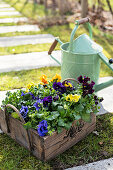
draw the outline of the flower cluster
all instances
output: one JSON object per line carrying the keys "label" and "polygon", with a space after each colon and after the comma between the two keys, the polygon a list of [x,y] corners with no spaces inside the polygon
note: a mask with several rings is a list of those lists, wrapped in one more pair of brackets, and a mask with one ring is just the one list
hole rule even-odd
{"label": "flower cluster", "polygon": [[[85,121],[90,122],[90,117],[91,112],[97,113],[98,111],[98,103],[102,101],[104,99],[97,97],[94,93],[94,84],[95,84],[92,80],[90,83],[90,78],[89,78],[85,76],[84,77],[80,76],[78,78],[78,83],[76,89],[74,86],[71,82],[72,81],[67,81],[61,82],[60,83],[61,79],[60,75],[56,74],[52,79],[50,82],[45,74],[40,77],[41,83],[38,84],[30,83],[25,90],[16,90],[18,91],[13,93],[9,92],[8,91],[6,98],[3,102],[5,105],[9,103],[16,106],[26,123],[23,125],[27,128],[32,128],[36,129],[39,135],[40,136],[51,135],[54,131],[61,132],[62,128],[69,129],[70,129],[74,120],[80,121],[78,120],[81,119]],[[12,113],[12,110],[8,108],[9,113]]]}
{"label": "flower cluster", "polygon": [[88,83],[90,80],[91,79],[85,76],[83,77],[81,76],[79,77],[78,78],[79,83],[81,83],[83,87],[83,95],[84,97],[89,94],[92,94],[94,91],[93,86],[94,88],[95,82],[93,81],[90,82],[92,83]]}

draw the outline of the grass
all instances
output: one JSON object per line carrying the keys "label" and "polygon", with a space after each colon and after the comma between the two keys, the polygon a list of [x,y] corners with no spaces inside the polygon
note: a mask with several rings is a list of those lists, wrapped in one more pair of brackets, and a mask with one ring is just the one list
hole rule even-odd
{"label": "grass", "polygon": [[20,88],[24,87],[31,82],[39,83],[40,81],[40,77],[42,74],[46,74],[49,80],[52,79],[52,78],[55,74],[56,73],[60,74],[60,67],[47,67],[43,68],[37,69],[26,71],[13,72],[5,73],[1,73],[0,76],[0,90],[6,90]]}
{"label": "grass", "polygon": [[21,15],[17,16],[19,15],[14,15],[10,16],[4,15],[6,16],[0,16],[0,19],[5,18],[18,18],[23,17]]}
{"label": "grass", "polygon": [[5,0],[5,2],[9,3],[9,4],[19,11],[25,16],[29,18],[36,19],[36,20],[41,17],[44,17],[46,14],[44,9],[44,5],[41,5],[33,3],[33,1],[25,0]]}
{"label": "grass", "polygon": [[105,114],[107,115],[97,116],[97,119],[96,130],[99,134],[98,136],[92,133],[86,137],[86,138],[79,142],[71,148],[58,156],[54,159],[45,163],[36,159],[35,157],[30,154],[31,153],[19,145],[9,137],[8,136],[4,134],[0,134],[0,169],[3,170],[7,169],[11,170],[16,169],[14,170],[21,169],[28,169],[33,170],[31,169],[42,170],[48,170],[63,169],[83,164],[109,158],[113,156],[113,133],[111,133],[113,130],[113,114]]}
{"label": "grass", "polygon": [[[49,44],[43,44],[29,45],[23,45],[11,47],[6,47],[4,48],[0,47],[0,55],[4,55],[15,54],[23,53],[36,52],[48,51],[51,45],[52,44],[47,43]],[[59,49],[59,45],[56,49],[56,50]]]}
{"label": "grass", "polygon": [[26,25],[26,23],[24,22],[20,22],[16,23],[0,23],[0,26],[13,26],[22,25]]}

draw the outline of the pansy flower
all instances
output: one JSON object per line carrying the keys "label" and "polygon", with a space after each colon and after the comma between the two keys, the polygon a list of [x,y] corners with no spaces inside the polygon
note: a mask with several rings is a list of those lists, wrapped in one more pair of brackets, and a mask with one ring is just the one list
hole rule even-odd
{"label": "pansy flower", "polygon": [[47,77],[44,73],[40,78],[41,82],[45,84],[48,84]]}
{"label": "pansy flower", "polygon": [[40,137],[41,136],[45,136],[46,134],[47,132],[48,134],[48,128],[47,130],[48,125],[46,120],[42,120],[39,124],[37,130],[37,131]]}
{"label": "pansy flower", "polygon": [[26,116],[27,118],[28,108],[27,106],[22,106],[20,110],[20,113],[25,120]]}
{"label": "pansy flower", "polygon": [[61,76],[58,74],[56,74],[52,79],[51,81],[54,82],[60,82],[61,80]]}
{"label": "pansy flower", "polygon": [[48,103],[52,103],[52,96],[46,96],[48,97],[44,97],[43,102],[44,107],[48,107]]}
{"label": "pansy flower", "polygon": [[74,87],[70,81],[64,81],[62,84],[66,87],[66,89],[71,91],[75,88]]}
{"label": "pansy flower", "polygon": [[57,82],[59,83],[55,82],[54,81],[53,86],[54,89],[62,94],[66,92],[66,87],[64,85],[63,86],[61,82]]}
{"label": "pansy flower", "polygon": [[33,106],[35,107],[38,112],[41,107],[41,106],[39,105],[43,103],[43,100],[42,99],[38,99],[37,102],[35,102]]}
{"label": "pansy flower", "polygon": [[81,97],[81,96],[76,94],[74,95],[70,94],[66,96],[66,100],[72,102],[78,102]]}
{"label": "pansy flower", "polygon": [[35,85],[32,81],[31,83],[27,85],[27,89],[29,89],[33,86]]}

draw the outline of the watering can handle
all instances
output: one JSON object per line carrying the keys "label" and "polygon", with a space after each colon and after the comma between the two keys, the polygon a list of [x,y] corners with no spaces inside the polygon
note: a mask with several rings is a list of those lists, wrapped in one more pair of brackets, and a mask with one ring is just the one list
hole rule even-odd
{"label": "watering can handle", "polygon": [[72,52],[73,50],[73,41],[75,34],[76,30],[77,30],[79,25],[82,24],[87,23],[88,25],[89,33],[91,40],[92,38],[92,29],[90,23],[89,24],[90,18],[86,17],[87,18],[84,18],[80,20],[76,20],[75,22],[76,24],[71,34],[70,40],[69,51]]}
{"label": "watering can handle", "polygon": [[48,55],[50,55],[50,57],[56,61],[60,66],[61,64],[56,58],[51,55],[56,46],[58,42],[61,44],[63,44],[59,38],[60,37],[56,37],[48,52]]}
{"label": "watering can handle", "polygon": [[58,42],[57,39],[55,39],[48,52],[48,55],[51,55],[52,51],[54,50],[57,45]]}
{"label": "watering can handle", "polygon": [[78,20],[74,22],[80,24],[78,25],[83,24],[87,22],[90,22],[90,18],[86,17],[87,18],[83,18],[79,20]]}

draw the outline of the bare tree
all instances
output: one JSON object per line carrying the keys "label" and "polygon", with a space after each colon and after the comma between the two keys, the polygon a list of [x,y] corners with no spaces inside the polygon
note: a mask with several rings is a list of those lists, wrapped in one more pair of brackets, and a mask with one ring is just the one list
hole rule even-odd
{"label": "bare tree", "polygon": [[109,0],[106,0],[107,3],[110,11],[113,16],[113,11]]}
{"label": "bare tree", "polygon": [[71,10],[71,6],[68,0],[57,0],[57,2],[60,14],[62,15]]}
{"label": "bare tree", "polygon": [[81,8],[82,6],[81,17],[83,18],[87,16],[88,12],[88,0],[81,0]]}

